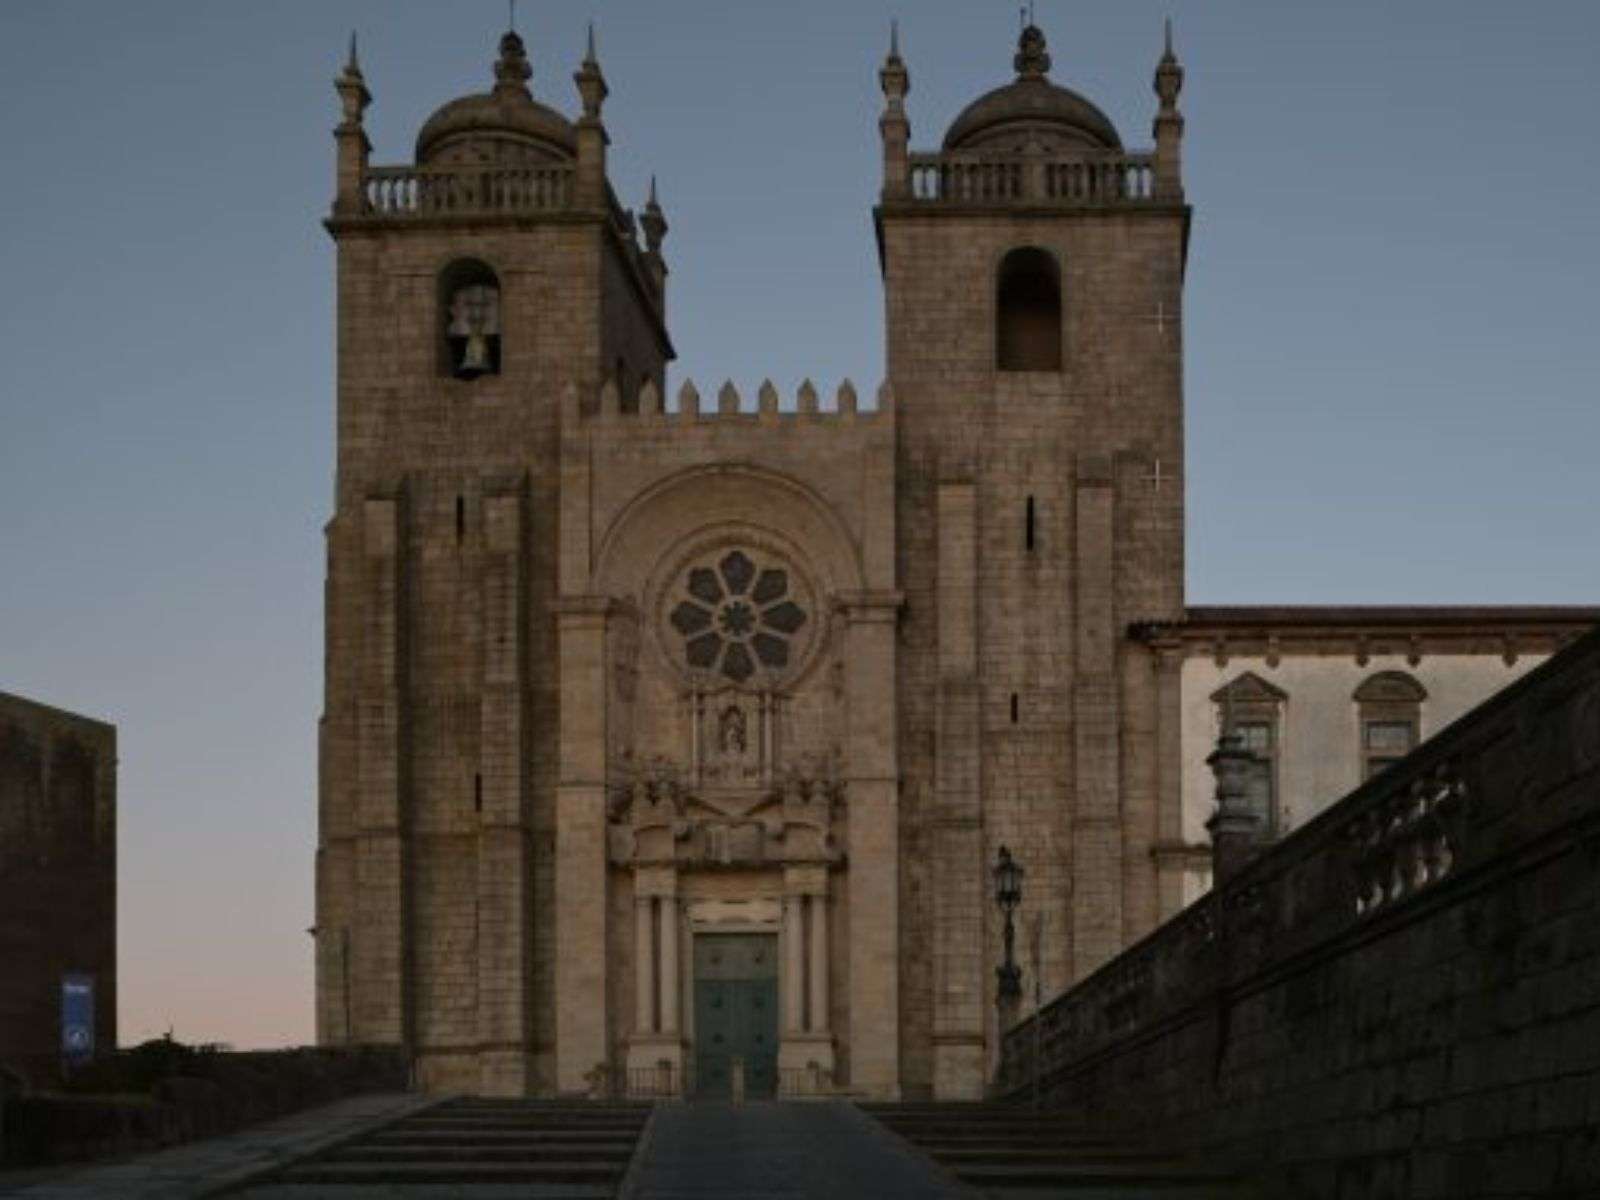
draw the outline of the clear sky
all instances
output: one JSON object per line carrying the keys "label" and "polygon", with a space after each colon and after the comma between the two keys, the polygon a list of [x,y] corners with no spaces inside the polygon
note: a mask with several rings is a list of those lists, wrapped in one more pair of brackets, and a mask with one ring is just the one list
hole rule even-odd
{"label": "clear sky", "polygon": [[[329,515],[332,450],[332,248],[319,223],[333,192],[334,77],[351,27],[360,28],[376,162],[408,161],[416,127],[443,100],[484,86],[506,11],[502,0],[5,1],[0,6],[0,418],[0,688],[115,721],[120,733],[121,1034],[267,1045],[309,1039],[316,718],[320,709],[322,525]],[[1134,145],[1148,144],[1161,20],[1171,11],[1187,76],[1187,182],[1196,213],[1187,297],[1190,602],[1600,602],[1595,532],[1600,353],[1596,314],[1600,6],[1589,0],[1350,0],[1335,5],[1264,0],[1038,0],[1058,79],[1096,99]],[[877,75],[891,15],[900,15],[915,146],[932,146],[964,102],[1009,78],[1017,8],[994,0],[813,0],[789,4],[699,0],[522,1],[519,23],[533,56],[535,94],[571,112],[585,20],[594,17],[608,82],[613,176],[624,202],[639,203],[654,171],[670,221],[671,327],[682,357],[671,375],[707,384],[855,380],[865,393],[882,373],[881,299],[869,213],[878,172]]]}

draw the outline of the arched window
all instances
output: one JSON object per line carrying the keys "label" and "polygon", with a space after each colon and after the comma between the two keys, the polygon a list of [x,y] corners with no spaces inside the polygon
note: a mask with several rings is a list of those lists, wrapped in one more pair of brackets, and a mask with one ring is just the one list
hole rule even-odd
{"label": "arched window", "polygon": [[439,300],[441,330],[441,373],[465,380],[501,373],[501,330],[500,287],[495,272],[486,264],[474,258],[451,263],[440,275]]}
{"label": "arched window", "polygon": [[1361,776],[1363,780],[1379,773],[1408,755],[1420,741],[1420,709],[1428,693],[1416,679],[1402,671],[1385,671],[1369,676],[1355,691],[1353,696],[1359,711]]}
{"label": "arched window", "polygon": [[1253,672],[1246,671],[1215,691],[1211,698],[1216,707],[1219,729],[1240,737],[1243,748],[1253,753],[1250,781],[1250,798],[1260,820],[1259,833],[1262,840],[1274,840],[1282,827],[1279,791],[1279,765],[1281,746],[1282,710],[1288,694]]}
{"label": "arched window", "polygon": [[996,341],[997,368],[1002,371],[1060,371],[1062,362],[1062,311],[1060,273],[1055,257],[1043,250],[1030,247],[1011,250],[1000,263],[997,282]]}

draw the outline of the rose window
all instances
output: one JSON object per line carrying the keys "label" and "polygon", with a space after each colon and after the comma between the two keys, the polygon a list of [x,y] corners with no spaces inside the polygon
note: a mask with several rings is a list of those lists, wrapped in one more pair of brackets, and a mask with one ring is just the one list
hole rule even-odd
{"label": "rose window", "polygon": [[754,675],[758,664],[776,673],[790,665],[793,638],[807,620],[807,614],[792,597],[788,569],[775,566],[759,566],[744,550],[731,550],[714,563],[689,569],[681,585],[682,597],[670,611],[669,622],[682,638],[686,664],[697,671],[718,672],[739,684]]}

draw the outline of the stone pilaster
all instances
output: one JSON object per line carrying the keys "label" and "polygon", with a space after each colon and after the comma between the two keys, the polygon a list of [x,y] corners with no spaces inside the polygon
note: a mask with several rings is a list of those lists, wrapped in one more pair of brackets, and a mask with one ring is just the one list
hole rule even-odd
{"label": "stone pilaster", "polygon": [[523,499],[518,491],[486,496],[483,503],[484,568],[482,577],[484,666],[480,705],[480,769],[474,786],[478,816],[478,1027],[481,1087],[486,1094],[524,1095],[532,1083],[530,1050],[531,890],[524,717],[525,671],[524,631],[526,626]]}
{"label": "stone pilaster", "polygon": [[1084,977],[1115,954],[1122,945],[1122,821],[1119,792],[1120,681],[1116,672],[1116,647],[1120,637],[1115,618],[1115,487],[1109,463],[1093,458],[1080,460],[1076,491],[1076,671],[1073,683],[1075,785],[1073,823],[1072,978]]}
{"label": "stone pilaster", "polygon": [[1157,858],[1159,919],[1164,921],[1177,913],[1184,905],[1185,866],[1181,855],[1172,852],[1183,844],[1182,747],[1182,679],[1183,657],[1181,643],[1169,641],[1153,644],[1156,681],[1158,801],[1157,824],[1157,848],[1166,851]]}
{"label": "stone pilaster", "polygon": [[854,1090],[882,1100],[899,1097],[899,879],[898,746],[894,691],[897,613],[904,599],[898,592],[872,592],[840,598],[846,624],[844,657],[848,731],[846,740],[849,884],[849,944],[850,1082]]}
{"label": "stone pilaster", "polygon": [[410,895],[407,885],[406,790],[404,707],[404,526],[402,500],[392,497],[371,497],[363,503],[364,626],[362,632],[357,736],[360,777],[357,823],[356,874],[356,920],[352,945],[355,1039],[362,1042],[412,1044],[409,948]]}
{"label": "stone pilaster", "polygon": [[986,897],[982,822],[980,689],[977,646],[978,594],[978,523],[976,486],[965,481],[940,484],[937,496],[937,587],[938,683],[935,750],[936,790],[932,835],[939,885],[934,891],[934,944],[933,1085],[936,1098],[965,1099],[980,1096],[984,1072],[984,1033],[988,975],[984,962]]}
{"label": "stone pilaster", "polygon": [[559,778],[556,801],[555,905],[556,947],[556,1070],[558,1092],[577,1093],[587,1089],[586,1078],[599,1066],[608,1065],[611,1027],[607,989],[607,829],[605,800],[606,712],[606,626],[611,603],[601,596],[565,596],[557,604],[559,659],[562,694],[559,728]]}

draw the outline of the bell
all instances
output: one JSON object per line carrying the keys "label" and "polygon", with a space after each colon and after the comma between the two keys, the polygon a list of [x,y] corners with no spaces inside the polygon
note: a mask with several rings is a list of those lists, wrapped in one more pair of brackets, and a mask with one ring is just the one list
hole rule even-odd
{"label": "bell", "polygon": [[487,337],[481,333],[475,332],[467,336],[460,363],[457,367],[456,374],[464,378],[473,378],[492,370]]}

